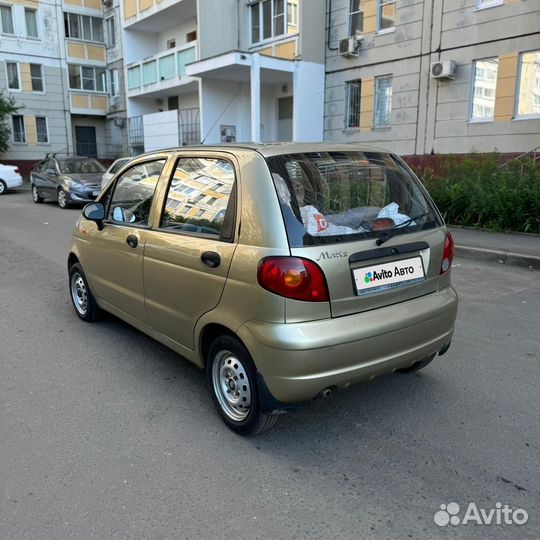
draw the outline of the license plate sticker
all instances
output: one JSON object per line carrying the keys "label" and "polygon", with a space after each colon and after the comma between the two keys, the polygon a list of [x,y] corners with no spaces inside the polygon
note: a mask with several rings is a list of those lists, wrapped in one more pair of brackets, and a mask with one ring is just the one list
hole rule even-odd
{"label": "license plate sticker", "polygon": [[425,274],[422,259],[420,256],[386,263],[358,268],[353,270],[353,275],[358,296],[394,288],[419,282],[425,280]]}

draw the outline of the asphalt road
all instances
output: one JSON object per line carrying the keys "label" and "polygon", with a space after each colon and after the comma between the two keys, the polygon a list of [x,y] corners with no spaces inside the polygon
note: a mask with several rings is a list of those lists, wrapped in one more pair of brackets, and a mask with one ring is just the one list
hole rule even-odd
{"label": "asphalt road", "polygon": [[[202,373],[167,349],[111,316],[95,325],[82,323],[75,315],[67,294],[66,258],[77,210],[62,211],[54,204],[33,205],[27,190],[0,196],[0,540],[145,538],[249,539],[328,538],[350,539],[539,538],[539,325],[540,274],[522,269],[457,260],[452,274],[462,302],[451,351],[417,375],[393,374],[342,392],[329,401],[320,400],[282,418],[271,433],[246,440],[227,430],[214,411]],[[452,502],[494,509],[497,502],[526,510],[530,519],[526,525],[465,525],[438,527],[433,518],[440,505]]]}

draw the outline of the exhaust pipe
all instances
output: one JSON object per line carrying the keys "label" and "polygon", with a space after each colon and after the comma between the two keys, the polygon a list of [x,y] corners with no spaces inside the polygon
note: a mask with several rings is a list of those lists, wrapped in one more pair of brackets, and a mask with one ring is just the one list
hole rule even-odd
{"label": "exhaust pipe", "polygon": [[330,388],[325,388],[321,393],[322,397],[325,399],[330,399],[333,395],[334,391]]}

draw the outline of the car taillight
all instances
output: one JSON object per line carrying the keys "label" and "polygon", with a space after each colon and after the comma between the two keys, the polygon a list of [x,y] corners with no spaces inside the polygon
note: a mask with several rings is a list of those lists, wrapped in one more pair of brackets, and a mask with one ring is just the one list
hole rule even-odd
{"label": "car taillight", "polygon": [[261,260],[259,264],[257,276],[259,284],[264,288],[283,297],[304,301],[319,302],[324,302],[329,300],[328,288],[324,274],[320,267],[312,261],[298,257],[269,257]]}
{"label": "car taillight", "polygon": [[17,168],[14,170],[15,174],[20,174],[20,172],[18,168]]}
{"label": "car taillight", "polygon": [[440,274],[447,272],[451,267],[454,255],[454,241],[452,235],[448,231],[444,241],[443,255],[440,270]]}

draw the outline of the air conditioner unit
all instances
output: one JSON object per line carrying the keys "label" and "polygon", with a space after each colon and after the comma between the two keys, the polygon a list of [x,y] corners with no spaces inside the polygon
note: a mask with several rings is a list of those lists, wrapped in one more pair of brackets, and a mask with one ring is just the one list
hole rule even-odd
{"label": "air conditioner unit", "polygon": [[339,55],[346,57],[358,57],[358,51],[362,38],[356,37],[350,37],[339,40]]}
{"label": "air conditioner unit", "polygon": [[454,79],[455,74],[456,64],[452,59],[447,61],[439,61],[431,63],[431,78],[438,79]]}

